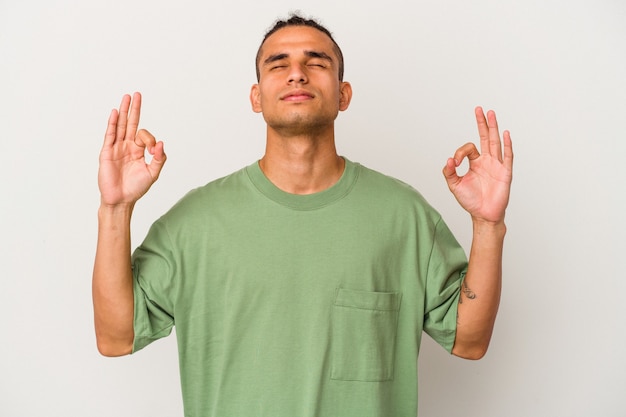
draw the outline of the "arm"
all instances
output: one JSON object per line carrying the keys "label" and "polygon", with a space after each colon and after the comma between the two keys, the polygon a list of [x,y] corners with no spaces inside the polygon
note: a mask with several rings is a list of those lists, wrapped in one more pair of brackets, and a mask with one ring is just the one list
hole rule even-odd
{"label": "arm", "polygon": [[[504,221],[505,211],[508,204],[512,174],[513,156],[512,145],[509,132],[504,131],[502,147],[495,112],[489,111],[486,116],[479,106],[475,111],[480,138],[481,155],[473,143],[468,143],[457,150],[453,158],[449,158],[443,170],[448,186],[461,206],[471,215],[473,226],[473,236],[467,273],[463,283],[458,308],[457,331],[452,353],[460,357],[471,359],[479,359],[486,353],[491,337],[500,300],[502,273],[502,259],[503,245],[506,228]],[[469,161],[469,171],[463,176],[457,176],[456,168],[466,156]]]}
{"label": "arm", "polygon": [[[130,235],[130,222],[133,208],[137,200],[143,196],[157,179],[166,159],[162,142],[157,143],[152,135],[145,130],[137,131],[141,105],[141,95],[136,92],[131,103],[131,97],[127,95],[123,98],[119,110],[113,110],[109,118],[103,146],[100,155],[100,165],[98,175],[98,183],[101,194],[101,202],[98,214],[98,237],[92,284],[94,311],[94,320],[98,349],[104,356],[121,356],[131,352],[134,338],[133,324],[134,306],[131,262]],[[154,157],[149,165],[145,161],[145,149]]]}

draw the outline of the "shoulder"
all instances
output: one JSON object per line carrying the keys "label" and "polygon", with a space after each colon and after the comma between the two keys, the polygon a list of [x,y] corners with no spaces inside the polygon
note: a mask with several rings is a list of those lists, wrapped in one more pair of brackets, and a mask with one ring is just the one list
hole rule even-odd
{"label": "shoulder", "polygon": [[209,212],[214,211],[222,207],[235,205],[245,197],[242,197],[249,193],[251,187],[246,172],[246,168],[242,168],[226,176],[213,180],[206,184],[193,189],[189,191],[179,200],[174,205],[162,218],[171,221],[175,219],[183,217],[187,219],[198,216],[202,216]]}
{"label": "shoulder", "polygon": [[404,181],[359,164],[359,178],[355,187],[355,196],[359,199],[359,204],[367,207],[381,216],[391,216],[394,220],[407,226],[411,224],[429,225],[429,229],[433,230],[442,219],[440,214],[417,189]]}
{"label": "shoulder", "polygon": [[405,204],[422,206],[429,209],[433,209],[421,193],[408,183],[360,164],[356,164],[359,168],[359,178],[358,185],[361,189],[360,192],[365,192],[379,200],[384,200],[399,204]]}

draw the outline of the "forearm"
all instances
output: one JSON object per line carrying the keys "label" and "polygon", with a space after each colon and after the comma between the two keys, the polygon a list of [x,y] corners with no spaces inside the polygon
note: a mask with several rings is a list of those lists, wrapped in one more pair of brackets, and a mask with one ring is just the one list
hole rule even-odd
{"label": "forearm", "polygon": [[97,342],[99,351],[106,356],[121,356],[131,352],[134,337],[133,324],[134,305],[131,262],[130,221],[133,206],[108,207],[101,206],[98,213],[98,238],[92,284],[94,311],[94,318]]}
{"label": "forearm", "polygon": [[458,307],[457,330],[455,344],[452,353],[458,356],[470,359],[479,359],[486,353],[491,337],[500,301],[502,274],[502,257],[504,237],[506,232],[506,225],[502,222],[496,224],[485,222],[473,221],[473,238],[470,252],[468,270],[462,286]]}

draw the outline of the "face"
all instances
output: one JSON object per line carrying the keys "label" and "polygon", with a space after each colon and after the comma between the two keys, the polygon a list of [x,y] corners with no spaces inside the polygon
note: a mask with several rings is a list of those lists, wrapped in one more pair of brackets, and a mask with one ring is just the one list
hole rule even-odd
{"label": "face", "polygon": [[285,134],[313,134],[316,130],[332,128],[338,112],[348,108],[352,93],[349,83],[339,81],[338,72],[338,59],[334,51],[333,43],[327,35],[314,28],[299,26],[291,26],[279,30],[266,39],[262,47],[259,63],[260,81],[252,87],[250,98],[253,110],[262,113],[270,129]]}

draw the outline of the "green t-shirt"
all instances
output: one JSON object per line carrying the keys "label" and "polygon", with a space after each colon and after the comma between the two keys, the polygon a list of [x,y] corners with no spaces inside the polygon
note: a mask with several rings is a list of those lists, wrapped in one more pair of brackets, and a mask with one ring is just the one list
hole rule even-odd
{"label": "green t-shirt", "polygon": [[417,359],[423,329],[449,352],[455,340],[457,301],[467,264],[465,254],[437,212],[410,186],[347,160],[343,176],[333,187],[312,195],[294,195],[281,191],[265,177],[257,163],[190,192],[153,225],[146,239],[133,255],[135,286],[135,352],[176,329],[185,415],[197,417],[392,417],[415,417],[417,408]]}

